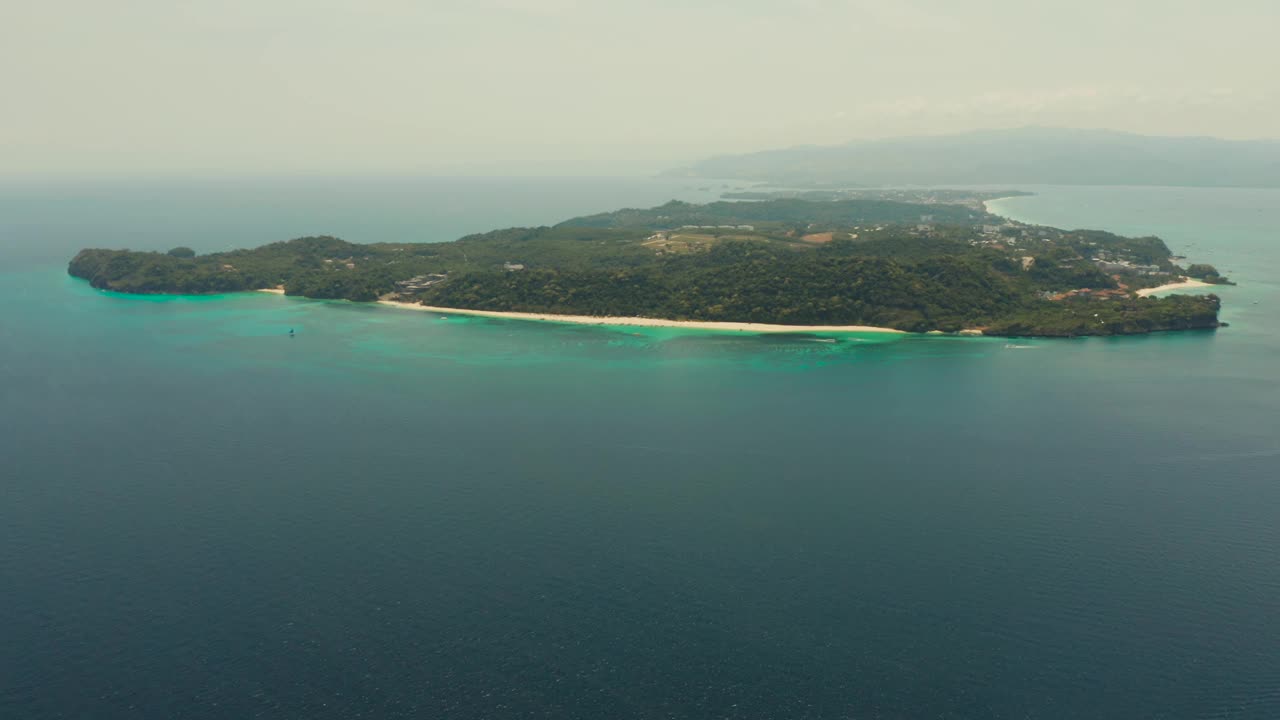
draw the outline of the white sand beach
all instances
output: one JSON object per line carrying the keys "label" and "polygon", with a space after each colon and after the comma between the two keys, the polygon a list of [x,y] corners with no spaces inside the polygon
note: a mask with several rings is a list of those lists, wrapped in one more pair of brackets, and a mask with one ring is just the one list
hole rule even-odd
{"label": "white sand beach", "polygon": [[603,317],[536,313],[491,311],[447,308],[395,301],[383,300],[377,304],[411,310],[430,312],[446,315],[465,315],[522,320],[593,325],[663,327],[763,333],[863,332],[875,332],[907,334],[901,330],[869,326],[811,326],[729,322],[680,321],[637,317]]}
{"label": "white sand beach", "polygon": [[1003,196],[995,198],[992,198],[982,201],[983,210],[988,213],[999,216],[999,213],[992,211],[989,204],[992,203],[1024,196],[1010,195],[1012,196]]}
{"label": "white sand beach", "polygon": [[1207,283],[1197,280],[1188,278],[1179,282],[1167,284],[1151,288],[1137,290],[1136,293],[1139,297],[1146,297],[1158,293],[1169,291],[1205,287],[1211,287],[1211,283]]}

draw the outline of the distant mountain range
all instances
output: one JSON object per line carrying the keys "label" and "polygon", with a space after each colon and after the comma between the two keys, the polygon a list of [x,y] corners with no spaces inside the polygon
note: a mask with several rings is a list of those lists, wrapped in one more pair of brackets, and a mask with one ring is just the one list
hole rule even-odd
{"label": "distant mountain range", "polygon": [[909,137],[857,142],[835,146],[808,146],[710,158],[687,168],[668,171],[667,176],[750,180],[797,186],[1033,184],[1227,186],[1280,187],[1280,140],[1233,141],[1207,137],[1161,137],[1102,130],[1030,128],[979,131],[953,135]]}

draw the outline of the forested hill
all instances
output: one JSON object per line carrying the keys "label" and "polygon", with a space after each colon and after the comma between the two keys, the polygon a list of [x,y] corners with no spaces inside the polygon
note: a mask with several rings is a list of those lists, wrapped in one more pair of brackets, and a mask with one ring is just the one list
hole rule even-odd
{"label": "forested hill", "polygon": [[361,301],[388,299],[467,309],[809,325],[877,325],[917,332],[975,330],[996,335],[1102,335],[1217,327],[1218,297],[1140,298],[1133,291],[1194,275],[1211,282],[1226,282],[1211,265],[1180,267],[1159,238],[1127,238],[1099,231],[1067,231],[1003,221],[968,206],[857,200],[817,202],[790,199],[756,203],[669,204],[646,210],[625,210],[571,220],[555,227],[515,228],[468,236],[449,243],[358,244],[331,237],[301,238],[250,249],[200,255],[183,246],[166,253],[103,249],[83,249],[70,263],[69,272],[101,289],[134,293],[204,294],[282,287],[288,295]]}
{"label": "forested hill", "polygon": [[969,224],[1000,221],[994,216],[956,204],[922,204],[877,200],[856,199],[816,202],[799,199],[778,199],[755,202],[716,202],[701,205],[675,201],[651,209],[626,209],[569,219],[557,227],[641,227],[649,229],[676,228],[687,225],[735,225],[760,223],[844,226],[871,224],[932,222],[950,224]]}

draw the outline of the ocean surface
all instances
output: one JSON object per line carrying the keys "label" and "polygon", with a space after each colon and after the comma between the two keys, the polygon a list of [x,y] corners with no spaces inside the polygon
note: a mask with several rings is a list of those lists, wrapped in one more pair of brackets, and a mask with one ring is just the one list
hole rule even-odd
{"label": "ocean surface", "polygon": [[933,718],[1280,718],[1280,191],[1135,188],[1033,188],[1039,195],[994,202],[993,209],[1021,220],[1160,236],[1192,260],[1212,262],[1241,284],[1220,290],[1229,329],[1126,338],[1028,341],[1013,349],[1000,339],[847,336],[837,343],[645,328],[604,329],[458,317],[255,294],[197,298],[129,297],[100,293],[65,275],[65,261],[82,246],[218,250],[322,232],[357,241],[442,240],[503,225],[550,223],[574,214],[717,195],[686,182],[604,179],[356,179],[84,183],[0,187],[0,718]]}

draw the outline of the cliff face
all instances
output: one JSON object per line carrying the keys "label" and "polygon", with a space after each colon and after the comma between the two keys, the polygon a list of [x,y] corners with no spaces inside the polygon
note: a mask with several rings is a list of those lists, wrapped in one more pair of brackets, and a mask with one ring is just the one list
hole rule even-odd
{"label": "cliff face", "polygon": [[93,287],[101,289],[110,289],[110,277],[107,271],[107,266],[112,258],[125,255],[127,251],[117,251],[93,249],[86,249],[80,251],[69,263],[68,272],[71,276],[87,280]]}

